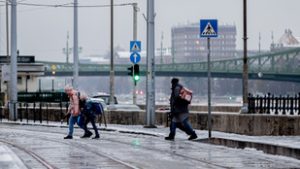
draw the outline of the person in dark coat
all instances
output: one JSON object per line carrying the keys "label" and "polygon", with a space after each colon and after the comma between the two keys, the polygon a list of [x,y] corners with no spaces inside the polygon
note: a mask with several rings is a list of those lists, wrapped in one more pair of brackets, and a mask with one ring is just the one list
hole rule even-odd
{"label": "person in dark coat", "polygon": [[97,126],[96,125],[96,116],[94,112],[93,113],[92,103],[90,99],[89,99],[85,93],[82,93],[80,96],[80,104],[81,114],[81,118],[83,118],[82,122],[81,122],[80,126],[84,131],[84,135],[80,138],[88,138],[94,134],[90,131],[89,130],[87,126],[87,125],[90,121],[95,132],[95,137],[92,138],[94,139],[98,139],[100,138]]}
{"label": "person in dark coat", "polygon": [[176,132],[176,128],[180,129],[190,136],[190,137],[187,139],[192,140],[197,138],[197,134],[196,134],[188,120],[189,116],[189,112],[188,108],[189,102],[185,100],[183,100],[180,96],[180,90],[181,90],[183,86],[179,83],[179,79],[175,78],[174,77],[171,81],[172,86],[171,89],[172,90],[170,99],[171,117],[170,132],[168,137],[165,137],[165,140],[174,140]]}

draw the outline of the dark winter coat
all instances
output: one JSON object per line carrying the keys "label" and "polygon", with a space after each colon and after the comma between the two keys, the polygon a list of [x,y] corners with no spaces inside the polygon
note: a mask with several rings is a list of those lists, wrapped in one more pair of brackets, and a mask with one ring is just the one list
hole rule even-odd
{"label": "dark winter coat", "polygon": [[177,115],[182,114],[189,113],[188,107],[188,103],[185,100],[181,99],[180,94],[180,90],[182,89],[182,85],[178,83],[172,86],[172,91],[170,101],[171,113],[175,116],[179,116]]}

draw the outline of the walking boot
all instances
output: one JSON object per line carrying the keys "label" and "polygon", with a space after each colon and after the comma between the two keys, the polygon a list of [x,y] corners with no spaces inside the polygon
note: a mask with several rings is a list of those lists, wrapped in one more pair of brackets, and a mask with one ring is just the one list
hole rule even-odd
{"label": "walking boot", "polygon": [[195,132],[191,135],[190,136],[188,139],[189,140],[193,140],[197,138],[197,134]]}
{"label": "walking boot", "polygon": [[73,137],[69,135],[65,136],[67,137],[64,137],[64,139],[72,139]]}
{"label": "walking boot", "polygon": [[83,136],[80,137],[82,138],[90,138],[88,137],[92,136],[93,133],[89,131],[87,132],[85,132]]}
{"label": "walking boot", "polygon": [[96,136],[91,139],[99,139],[101,137],[98,135],[94,135]]}
{"label": "walking boot", "polygon": [[168,137],[165,137],[165,140],[173,141],[175,136],[171,134],[170,133]]}

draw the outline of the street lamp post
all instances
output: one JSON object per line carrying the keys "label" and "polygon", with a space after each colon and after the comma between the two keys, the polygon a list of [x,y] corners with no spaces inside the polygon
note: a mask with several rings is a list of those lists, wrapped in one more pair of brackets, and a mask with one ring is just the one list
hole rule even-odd
{"label": "street lamp post", "polygon": [[78,47],[78,0],[74,0],[74,43],[73,50],[74,62],[73,79],[74,79],[73,86],[76,90],[78,87],[78,80],[79,68],[79,64]]}
{"label": "street lamp post", "polygon": [[12,120],[17,120],[17,114],[18,116],[17,107],[17,4],[16,0],[12,0],[11,3],[11,55],[10,64],[11,62],[10,69],[10,99],[9,108],[10,114],[9,118]]}
{"label": "street lamp post", "polygon": [[[137,39],[137,14],[138,10],[137,3],[133,3],[132,6],[133,4],[133,41],[136,41]],[[136,87],[136,83],[134,80],[133,95],[133,104],[137,104],[137,100]]]}
{"label": "street lamp post", "polygon": [[247,0],[244,0],[243,3],[243,36],[244,46],[243,53],[244,51],[243,62],[243,96],[243,106],[241,112],[244,113],[248,113],[248,67],[247,50],[247,15]]}
{"label": "street lamp post", "polygon": [[155,127],[155,48],[154,50],[155,44],[155,21],[154,4],[154,0],[147,0],[147,51],[147,61],[146,86],[146,91],[147,89],[146,98],[146,110],[147,114],[146,118],[147,126],[145,127]]}
{"label": "street lamp post", "polygon": [[114,34],[114,26],[113,21],[114,23],[113,14],[113,6],[114,4],[113,0],[111,0],[111,5],[110,9],[111,8],[110,12],[111,16],[111,52],[110,69],[110,105],[113,105],[114,103],[114,40],[113,42]]}

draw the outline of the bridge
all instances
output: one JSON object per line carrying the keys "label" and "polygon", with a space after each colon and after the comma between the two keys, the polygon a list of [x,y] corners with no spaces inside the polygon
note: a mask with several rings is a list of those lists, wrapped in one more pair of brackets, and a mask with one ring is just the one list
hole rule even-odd
{"label": "bridge", "polygon": [[[249,69],[248,71],[249,75],[249,79],[257,79],[268,80],[283,81],[300,82],[300,48],[294,48],[271,52],[270,52],[248,57]],[[186,63],[164,64],[157,64],[155,68],[156,76],[173,76],[196,77],[207,77],[207,61],[202,62]],[[243,58],[234,58],[236,59],[217,60],[211,61],[211,65],[212,77],[223,78],[242,78],[243,64]],[[49,62],[39,61],[45,65],[45,76],[72,76],[73,72],[73,65],[59,62]],[[98,64],[80,64],[79,69],[79,76],[109,76],[110,65]],[[129,64],[123,64],[114,66],[116,76],[127,76]],[[145,75],[146,69],[146,65],[140,65],[140,71],[142,76]]]}

